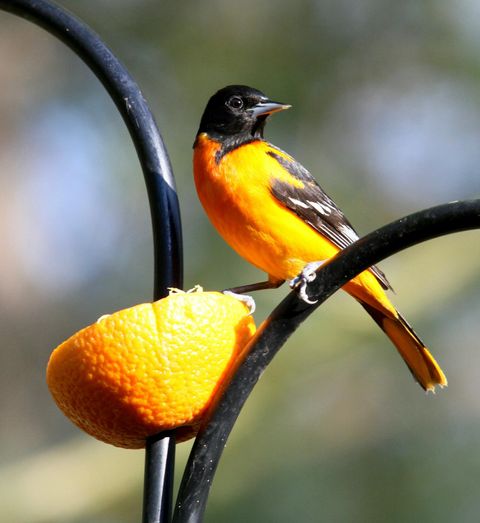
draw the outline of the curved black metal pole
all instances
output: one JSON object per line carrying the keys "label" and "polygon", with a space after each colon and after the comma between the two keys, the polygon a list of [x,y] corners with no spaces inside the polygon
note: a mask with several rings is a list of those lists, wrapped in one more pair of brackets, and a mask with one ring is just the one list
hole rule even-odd
{"label": "curved black metal pole", "polygon": [[166,295],[168,286],[182,286],[183,270],[181,225],[178,201],[173,174],[169,158],[154,118],[137,84],[119,61],[101,40],[99,36],[75,16],[51,2],[44,0],[0,0],[0,9],[10,12],[41,26],[68,46],[85,62],[107,90],[122,116],[127,126],[138,155],[144,175],[150,203],[153,227],[155,266],[154,300]]}
{"label": "curved black metal pole", "polygon": [[309,297],[319,300],[313,305],[309,305],[297,297],[297,292],[291,292],[262,324],[247,348],[248,355],[238,369],[211,413],[207,424],[201,430],[194,443],[180,487],[173,523],[198,523],[202,521],[210,489],[217,466],[228,437],[240,411],[260,376],[287,339],[310,314],[338,289],[362,271],[388,257],[415,244],[447,234],[467,230],[480,228],[480,200],[472,200],[441,205],[404,217],[381,228],[364,237],[343,251],[317,271],[317,277],[309,286]]}
{"label": "curved black metal pole", "polygon": [[[72,49],[91,69],[109,93],[127,125],[141,164],[147,188],[150,205],[153,231],[154,251],[154,300],[166,296],[168,287],[183,287],[182,237],[179,207],[172,170],[169,158],[154,118],[137,84],[118,60],[102,41],[97,34],[75,16],[51,2],[44,0],[0,0],[0,9],[17,15],[42,27]],[[146,449],[145,486],[143,523],[165,523],[170,521],[172,493],[175,438],[168,433],[148,439]]]}

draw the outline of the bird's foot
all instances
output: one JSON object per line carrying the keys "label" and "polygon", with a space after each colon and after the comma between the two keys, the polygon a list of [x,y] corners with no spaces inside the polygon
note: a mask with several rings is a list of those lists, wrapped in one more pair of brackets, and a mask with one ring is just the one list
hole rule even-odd
{"label": "bird's foot", "polygon": [[252,315],[255,311],[256,309],[256,305],[254,300],[251,296],[237,293],[233,292],[229,290],[223,290],[222,293],[223,294],[234,297],[236,299],[242,302],[248,307],[249,311],[249,315]]}
{"label": "bird's foot", "polygon": [[319,300],[311,300],[308,296],[306,291],[308,283],[313,282],[316,278],[316,271],[322,264],[323,266],[324,261],[309,262],[302,270],[298,276],[289,281],[289,285],[292,289],[296,288],[300,297],[305,303],[310,304],[314,304]]}

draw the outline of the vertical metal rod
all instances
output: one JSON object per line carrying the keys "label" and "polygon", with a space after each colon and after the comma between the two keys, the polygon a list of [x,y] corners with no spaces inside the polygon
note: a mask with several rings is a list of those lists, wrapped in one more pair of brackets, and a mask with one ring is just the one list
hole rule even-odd
{"label": "vertical metal rod", "polygon": [[[170,522],[172,511],[174,467],[175,455],[175,438],[173,434],[165,433],[148,438],[146,447],[145,466],[145,474],[143,504],[143,514],[142,519],[143,523]],[[171,480],[167,482],[167,478]]]}

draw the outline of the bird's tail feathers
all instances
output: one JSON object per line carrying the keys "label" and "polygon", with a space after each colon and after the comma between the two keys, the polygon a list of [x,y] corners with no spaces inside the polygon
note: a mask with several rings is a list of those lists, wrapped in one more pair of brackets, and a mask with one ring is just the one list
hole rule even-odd
{"label": "bird's tail feathers", "polygon": [[442,370],[423,343],[402,315],[397,310],[397,317],[391,317],[368,304],[364,302],[359,302],[390,339],[397,349],[416,380],[422,387],[426,391],[435,391],[436,384],[442,387],[447,386],[447,380]]}

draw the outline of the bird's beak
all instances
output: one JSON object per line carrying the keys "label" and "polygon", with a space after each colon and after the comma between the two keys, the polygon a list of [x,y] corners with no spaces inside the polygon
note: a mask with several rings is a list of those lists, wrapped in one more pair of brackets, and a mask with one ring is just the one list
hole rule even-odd
{"label": "bird's beak", "polygon": [[257,103],[250,111],[256,117],[264,115],[265,116],[269,115],[273,113],[288,109],[292,106],[290,105],[271,101],[267,100],[269,101],[261,102]]}

